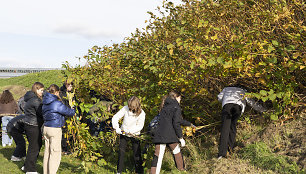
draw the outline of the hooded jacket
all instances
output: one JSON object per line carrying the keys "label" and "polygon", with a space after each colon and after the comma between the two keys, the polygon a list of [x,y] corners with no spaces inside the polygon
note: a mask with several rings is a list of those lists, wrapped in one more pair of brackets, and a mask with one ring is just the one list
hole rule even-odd
{"label": "hooded jacket", "polygon": [[22,114],[22,115],[17,116],[10,120],[7,125],[6,128],[8,133],[11,133],[13,128],[15,128],[19,133],[23,134],[25,133],[24,124],[25,115]]}
{"label": "hooded jacket", "polygon": [[36,126],[40,126],[43,124],[42,111],[42,101],[33,91],[29,91],[25,94],[24,99],[25,103],[26,102],[24,109],[25,115],[25,123],[29,125]]}
{"label": "hooded jacket", "polygon": [[68,107],[60,101],[59,100],[57,96],[50,93],[46,92],[43,98],[43,104],[42,108],[44,121],[44,126],[49,127],[54,127],[59,128],[65,125],[65,116],[72,116],[75,114],[75,110]]}
{"label": "hooded jacket", "polygon": [[179,139],[183,136],[182,132],[181,125],[191,125],[191,123],[187,121],[182,119],[181,109],[177,100],[171,98],[167,98],[164,103],[164,105],[161,111],[160,112],[160,119],[153,137],[153,143],[158,144],[166,144],[179,142]]}
{"label": "hooded jacket", "polygon": [[218,95],[218,101],[222,102],[222,107],[227,104],[231,103],[234,104],[239,104],[237,105],[241,106],[242,110],[241,115],[245,110],[246,104],[250,105],[253,109],[259,112],[265,112],[266,110],[265,108],[253,100],[253,99],[246,97],[245,96],[246,91],[244,89],[237,87],[225,87]]}

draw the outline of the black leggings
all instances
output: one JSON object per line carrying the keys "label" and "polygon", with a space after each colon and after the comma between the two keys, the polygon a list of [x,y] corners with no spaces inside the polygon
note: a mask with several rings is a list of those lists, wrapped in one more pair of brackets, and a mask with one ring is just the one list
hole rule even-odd
{"label": "black leggings", "polygon": [[141,152],[140,141],[134,138],[125,136],[124,135],[120,135],[120,141],[119,146],[118,157],[117,172],[120,173],[123,171],[124,167],[124,158],[127,145],[128,141],[131,141],[132,143],[133,155],[135,166],[136,173],[143,173],[143,168],[142,163]]}
{"label": "black leggings", "polygon": [[231,103],[223,106],[222,111],[222,115],[221,113],[222,119],[222,123],[220,141],[219,148],[219,152],[218,156],[222,156],[225,157],[229,148],[231,151],[234,147],[235,139],[237,130],[236,129],[236,125],[239,118],[241,114],[242,109],[240,108],[242,107],[237,104],[233,104]]}

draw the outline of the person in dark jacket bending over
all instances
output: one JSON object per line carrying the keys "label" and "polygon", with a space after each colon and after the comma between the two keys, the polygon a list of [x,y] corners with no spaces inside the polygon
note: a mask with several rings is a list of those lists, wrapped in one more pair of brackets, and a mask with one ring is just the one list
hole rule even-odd
{"label": "person in dark jacket bending over", "polygon": [[164,101],[164,103],[160,112],[160,119],[152,140],[155,145],[155,151],[151,167],[151,174],[159,174],[161,167],[162,161],[166,146],[170,147],[173,154],[176,166],[180,171],[186,170],[185,167],[182,154],[180,150],[179,142],[183,148],[185,143],[182,132],[181,125],[188,126],[192,126],[192,124],[182,118],[180,103],[181,99],[181,95],[177,92],[173,91],[168,94],[168,97]]}
{"label": "person in dark jacket bending over", "polygon": [[35,82],[32,87],[32,90],[27,92],[24,97],[24,101],[26,102],[25,107],[25,120],[24,118],[25,126],[25,131],[28,142],[29,143],[25,162],[24,167],[22,167],[22,171],[23,170],[27,173],[33,174],[37,173],[36,168],[36,163],[39,152],[42,145],[42,140],[41,127],[43,123],[42,112],[42,98],[44,90],[44,86],[43,84],[39,82]]}
{"label": "person in dark jacket bending over", "polygon": [[222,92],[218,94],[218,100],[223,103],[222,104],[222,112],[221,114],[222,118],[222,122],[220,140],[219,146],[218,159],[221,159],[222,157],[226,157],[227,153],[227,151],[231,152],[233,150],[235,141],[236,133],[237,132],[236,127],[237,122],[239,118],[245,110],[246,104],[248,104],[255,110],[259,112],[264,112],[265,110],[263,107],[250,98],[245,97],[245,92],[247,91],[239,87],[234,87],[239,85],[236,85],[232,87],[225,87],[222,91]]}
{"label": "person in dark jacket bending over", "polygon": [[44,174],[56,174],[57,171],[60,164],[61,158],[61,148],[62,132],[62,128],[65,123],[65,116],[71,117],[75,115],[75,110],[71,108],[66,106],[63,102],[59,100],[60,98],[59,94],[60,90],[58,86],[53,83],[48,89],[43,98],[43,107],[42,107],[44,122],[43,133],[45,141],[45,149],[43,162],[43,166]]}
{"label": "person in dark jacket bending over", "polygon": [[16,147],[11,158],[11,161],[20,161],[24,159],[25,159],[26,153],[26,145],[25,140],[23,136],[24,133],[25,135],[24,124],[25,115],[22,114],[22,115],[17,116],[10,120],[6,128],[7,130],[8,135],[13,137],[14,142],[15,140]]}

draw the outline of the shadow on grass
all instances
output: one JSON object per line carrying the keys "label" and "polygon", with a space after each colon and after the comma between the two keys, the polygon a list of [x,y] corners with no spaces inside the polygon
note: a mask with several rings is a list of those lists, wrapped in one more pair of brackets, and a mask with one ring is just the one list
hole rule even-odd
{"label": "shadow on grass", "polygon": [[[5,158],[9,161],[11,160],[11,156],[13,155],[15,148],[15,146],[11,146],[7,147],[2,147],[0,150],[0,152],[3,156]],[[37,171],[42,173],[43,169],[43,166],[37,163],[42,163],[43,159],[44,158],[40,155],[39,154],[36,165]],[[23,166],[25,161],[20,161],[16,162],[13,162],[13,164],[15,164],[20,170],[22,166]]]}

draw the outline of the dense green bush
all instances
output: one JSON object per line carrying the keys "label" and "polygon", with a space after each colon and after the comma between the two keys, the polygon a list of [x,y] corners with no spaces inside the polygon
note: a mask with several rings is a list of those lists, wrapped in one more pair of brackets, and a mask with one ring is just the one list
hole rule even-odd
{"label": "dense green bush", "polygon": [[188,120],[207,125],[220,121],[219,112],[221,108],[216,97],[223,87],[238,82],[247,87],[250,95],[265,103],[270,110],[267,116],[274,120],[284,120],[290,118],[297,112],[300,105],[299,100],[304,97],[305,81],[304,77],[306,60],[304,54],[305,42],[304,4],[302,0],[287,1],[283,0],[239,0],[214,2],[209,0],[184,0],[184,5],[174,6],[172,2],[165,1],[162,7],[159,7],[159,14],[149,13],[151,17],[148,21],[148,25],[142,30],[137,30],[122,43],[104,47],[93,46],[84,57],[87,61],[87,66],[71,67],[67,63],[66,67],[70,74],[75,80],[77,88],[77,95],[81,102],[93,103],[89,94],[89,89],[94,90],[121,105],[132,95],[136,95],[141,98],[148,121],[156,114],[163,95],[172,89],[177,89],[185,94],[182,103],[184,117]]}

